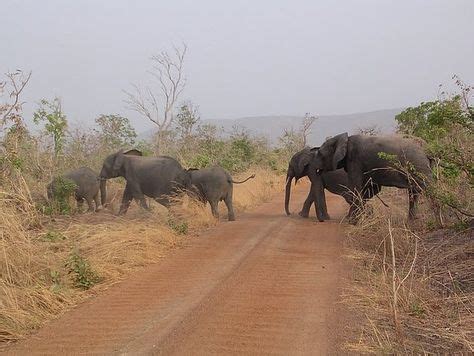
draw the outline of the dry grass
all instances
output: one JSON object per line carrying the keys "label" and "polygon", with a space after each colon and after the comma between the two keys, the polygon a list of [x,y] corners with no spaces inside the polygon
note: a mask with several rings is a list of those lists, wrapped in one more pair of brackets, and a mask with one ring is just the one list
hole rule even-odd
{"label": "dry grass", "polygon": [[[0,343],[19,339],[88,296],[125,277],[130,271],[157,262],[171,250],[182,244],[192,235],[218,223],[212,215],[209,207],[190,199],[186,196],[179,198],[169,211],[156,203],[152,203],[152,212],[141,211],[134,203],[125,217],[117,217],[112,212],[117,212],[123,186],[116,181],[108,185],[110,208],[94,214],[77,214],[70,216],[42,217],[34,210],[26,184],[14,194],[0,195]],[[255,180],[234,187],[234,203],[238,219],[238,213],[269,200],[274,193],[282,190],[284,178],[274,172],[257,169]],[[99,284],[88,290],[78,288],[75,274],[70,265],[71,256],[75,256],[85,263],[90,275],[83,271],[83,277]],[[221,219],[226,218],[225,204],[221,204]],[[249,176],[248,171],[241,176]]]}
{"label": "dry grass", "polygon": [[474,262],[472,258],[474,251],[473,229],[463,231],[445,230],[430,231],[428,227],[434,219],[428,202],[422,203],[419,220],[408,225],[406,220],[407,212],[407,199],[404,191],[386,189],[382,197],[391,207],[386,209],[379,201],[374,199],[370,203],[374,213],[364,215],[358,225],[349,228],[349,237],[347,249],[354,265],[352,286],[345,292],[345,301],[364,321],[357,334],[353,334],[353,340],[346,345],[348,350],[366,353],[406,353],[413,354],[436,353],[468,353],[474,351],[474,321],[473,312],[474,290]]}

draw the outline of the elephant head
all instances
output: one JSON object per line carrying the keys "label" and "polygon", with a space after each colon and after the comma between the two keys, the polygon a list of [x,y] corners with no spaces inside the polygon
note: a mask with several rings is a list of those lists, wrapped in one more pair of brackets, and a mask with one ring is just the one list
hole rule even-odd
{"label": "elephant head", "polygon": [[319,172],[326,171],[332,171],[344,167],[347,153],[348,139],[348,133],[344,133],[335,136],[325,141],[319,149],[315,155],[313,162],[313,168]]}
{"label": "elephant head", "polygon": [[287,215],[290,215],[289,207],[289,203],[291,191],[291,183],[294,177],[295,179],[295,184],[301,178],[308,175],[309,171],[309,166],[315,155],[318,151],[319,147],[311,148],[307,147],[293,155],[289,163],[286,180],[285,201],[285,211]]}
{"label": "elephant head", "polygon": [[121,150],[115,153],[108,156],[104,161],[99,177],[100,181],[101,202],[105,207],[106,201],[106,180],[112,178],[124,175],[124,160],[125,155],[129,155],[142,156],[142,152],[135,149],[130,150],[126,151]]}

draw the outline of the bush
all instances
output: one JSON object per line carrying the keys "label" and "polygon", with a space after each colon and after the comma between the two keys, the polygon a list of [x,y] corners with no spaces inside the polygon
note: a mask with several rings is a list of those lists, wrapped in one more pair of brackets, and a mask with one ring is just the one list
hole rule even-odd
{"label": "bush", "polygon": [[52,186],[53,192],[53,199],[51,203],[51,210],[45,210],[51,213],[56,212],[60,214],[69,214],[73,211],[70,202],[70,198],[74,193],[77,188],[76,183],[69,179],[62,177],[55,178]]}
{"label": "bush", "polygon": [[72,280],[75,287],[80,288],[85,290],[90,288],[101,280],[99,276],[94,272],[90,266],[89,262],[79,254],[79,253],[75,248],[70,255],[66,263],[66,267],[68,268],[68,273],[72,276]]}
{"label": "bush", "polygon": [[460,219],[474,216],[473,202],[474,198],[474,145],[474,109],[469,103],[470,88],[458,80],[457,83],[460,89],[460,93],[452,96],[448,96],[435,101],[422,103],[418,106],[406,109],[395,118],[398,123],[398,131],[404,134],[421,138],[426,144],[426,150],[432,160],[437,181],[430,193],[444,206],[453,210],[452,215]]}
{"label": "bush", "polygon": [[189,227],[187,222],[185,221],[179,221],[175,218],[173,217],[169,217],[168,222],[167,222],[169,227],[177,234],[180,235],[185,235],[188,233],[188,229]]}

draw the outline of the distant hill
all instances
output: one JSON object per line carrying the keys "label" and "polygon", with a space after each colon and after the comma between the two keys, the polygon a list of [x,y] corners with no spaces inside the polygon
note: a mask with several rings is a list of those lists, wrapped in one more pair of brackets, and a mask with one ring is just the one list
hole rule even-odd
{"label": "distant hill", "polygon": [[[359,128],[365,128],[375,126],[383,133],[387,133],[394,132],[396,126],[394,118],[404,109],[400,108],[342,115],[329,115],[319,116],[318,120],[313,124],[312,130],[309,136],[309,143],[312,145],[318,145],[322,143],[326,137],[335,135],[344,132],[353,133],[357,132]],[[204,123],[211,123],[223,129],[225,133],[230,133],[235,125],[236,126],[247,128],[253,134],[259,134],[264,135],[274,142],[282,135],[284,129],[292,127],[298,129],[303,118],[298,116],[260,116],[256,117],[247,117],[234,119],[216,120],[203,120]]]}
{"label": "distant hill", "polygon": [[[319,116],[318,120],[313,124],[312,130],[309,136],[309,144],[314,146],[319,145],[329,136],[333,136],[342,132],[355,133],[361,128],[366,128],[376,126],[381,133],[390,133],[395,131],[395,116],[401,112],[403,108],[367,112],[341,115],[327,115]],[[271,143],[277,143],[284,130],[292,127],[297,130],[300,127],[303,117],[299,116],[289,116],[280,115],[276,116],[263,116],[247,117],[232,119],[210,119],[202,120],[202,123],[207,123],[215,125],[223,131],[224,135],[230,134],[233,130],[234,126],[245,128],[252,134],[257,135],[263,135],[270,139]],[[139,134],[139,138],[147,139],[151,137],[152,128]]]}

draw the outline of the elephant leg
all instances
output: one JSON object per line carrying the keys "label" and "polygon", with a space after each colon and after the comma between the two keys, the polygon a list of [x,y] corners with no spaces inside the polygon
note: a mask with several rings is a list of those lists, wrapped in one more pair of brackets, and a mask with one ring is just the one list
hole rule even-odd
{"label": "elephant leg", "polygon": [[160,197],[162,198],[155,198],[155,201],[167,208],[171,207],[170,206],[170,200],[166,198]]}
{"label": "elephant leg", "polygon": [[351,175],[349,179],[350,185],[349,184],[350,191],[350,195],[351,205],[348,216],[350,223],[355,224],[357,221],[363,209],[364,205],[363,176],[362,178],[361,174],[356,173]]}
{"label": "elephant leg", "polygon": [[321,190],[323,191],[319,194],[322,194],[322,205],[321,207],[324,220],[330,220],[330,217],[327,211],[327,203],[326,203],[324,187],[321,184]]}
{"label": "elephant leg", "polygon": [[409,188],[408,192],[409,196],[409,220],[414,220],[416,216],[417,204],[419,196],[419,192],[416,190]]}
{"label": "elephant leg", "polygon": [[[310,191],[303,205],[302,209],[299,213],[300,216],[304,218],[308,218],[309,217],[309,213],[311,206],[312,205],[314,201],[313,196],[311,191]],[[315,210],[316,208],[316,203],[315,205]]]}
{"label": "elephant leg", "polygon": [[323,188],[321,177],[315,173],[309,176],[311,183],[311,193],[313,197],[315,204],[317,218],[322,223],[325,219],[326,203],[324,193],[324,186]]}
{"label": "elephant leg", "polygon": [[127,184],[124,191],[121,204],[118,215],[122,215],[126,213],[129,207],[132,200],[133,200],[133,196],[131,188],[129,184],[127,182]]}
{"label": "elephant leg", "polygon": [[87,203],[88,207],[88,212],[92,212],[94,211],[94,207],[93,200],[90,196],[86,196],[85,199]]}
{"label": "elephant leg", "polygon": [[233,209],[232,196],[232,192],[229,192],[224,200],[225,203],[228,210],[228,220],[231,221],[235,221],[235,215]]}
{"label": "elephant leg", "polygon": [[95,203],[96,209],[94,210],[98,211],[102,209],[102,207],[100,203],[99,197],[99,193],[96,193],[96,194],[93,199]]}
{"label": "elephant leg", "polygon": [[209,201],[211,208],[212,213],[214,217],[218,219],[219,218],[218,207],[218,201],[217,201],[211,200],[213,201]]}

